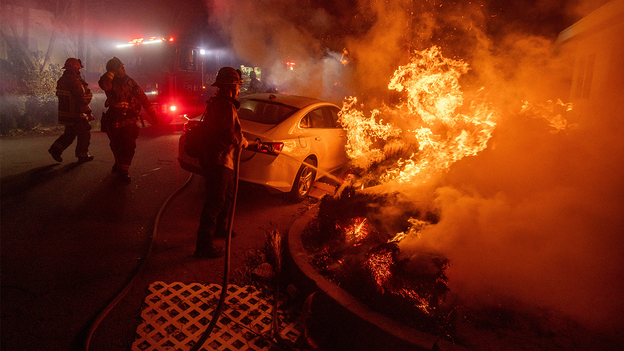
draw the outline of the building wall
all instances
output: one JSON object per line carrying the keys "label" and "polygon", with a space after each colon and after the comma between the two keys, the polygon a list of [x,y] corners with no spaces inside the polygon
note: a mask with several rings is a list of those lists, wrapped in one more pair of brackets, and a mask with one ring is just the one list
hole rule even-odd
{"label": "building wall", "polygon": [[559,35],[559,43],[574,57],[574,67],[572,83],[570,91],[570,100],[573,104],[575,113],[587,116],[594,115],[601,118],[613,118],[619,121],[624,114],[624,0],[617,0],[608,3],[565,30]]}

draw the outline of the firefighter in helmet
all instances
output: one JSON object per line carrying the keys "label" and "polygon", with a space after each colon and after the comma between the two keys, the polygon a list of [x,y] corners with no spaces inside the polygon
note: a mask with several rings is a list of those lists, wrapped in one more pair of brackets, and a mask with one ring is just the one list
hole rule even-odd
{"label": "firefighter in helmet", "polygon": [[237,110],[241,104],[236,100],[240,92],[240,86],[243,82],[238,71],[230,67],[224,67],[219,70],[215,82],[211,85],[217,87],[215,95],[208,100],[203,120],[206,144],[204,154],[198,158],[204,174],[206,187],[206,198],[201,214],[199,227],[197,233],[197,241],[194,256],[200,258],[214,258],[222,256],[224,252],[222,248],[214,245],[213,241],[214,237],[226,237],[229,231],[228,224],[234,194],[235,180],[235,164],[238,160],[238,151],[250,144],[243,136]]}
{"label": "firefighter in helmet", "polygon": [[131,181],[128,171],[135,153],[136,143],[140,129],[137,124],[141,107],[145,109],[149,117],[149,121],[153,126],[158,123],[156,112],[141,87],[131,78],[126,73],[124,65],[118,57],[114,57],[105,64],[107,72],[101,76],[98,84],[105,92],[107,98],[105,104],[108,109],[102,118],[102,130],[107,132],[110,142],[110,146],[115,158],[115,163],[112,170],[120,180],[127,183]]}
{"label": "firefighter in helmet", "polygon": [[48,151],[57,162],[62,162],[61,154],[67,148],[77,139],[75,154],[80,164],[94,159],[94,157],[88,153],[90,142],[90,134],[91,126],[89,122],[93,120],[92,111],[89,105],[92,99],[92,94],[88,87],[88,83],[80,76],[80,70],[83,66],[80,60],[76,58],[68,58],[65,63],[63,69],[65,70],[57,82],[56,94],[58,98],[58,123],[64,125],[64,132],[52,145]]}

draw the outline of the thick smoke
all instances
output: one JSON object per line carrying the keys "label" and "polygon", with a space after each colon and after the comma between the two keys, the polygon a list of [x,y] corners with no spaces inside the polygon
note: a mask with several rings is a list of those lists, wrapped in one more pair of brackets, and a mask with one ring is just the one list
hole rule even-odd
{"label": "thick smoke", "polygon": [[[621,294],[624,288],[624,268],[620,263],[624,253],[624,219],[621,213],[624,205],[624,145],[622,141],[621,107],[601,106],[588,113],[566,110],[547,100],[570,99],[571,62],[565,48],[556,51],[553,41],[539,37],[509,33],[495,48],[474,53],[473,70],[502,114],[488,148],[477,156],[460,160],[439,182],[433,206],[440,212],[441,221],[425,230],[419,239],[402,243],[405,249],[424,246],[444,252],[453,261],[448,273],[452,289],[469,302],[477,304],[504,304],[518,301],[528,305],[550,307],[568,314],[589,325],[616,331],[622,331],[624,310]],[[609,72],[612,77],[608,86],[592,87],[594,94],[603,94],[605,101],[618,101],[624,88],[621,72]],[[558,115],[568,121],[561,130],[555,129],[548,119]],[[545,106],[531,111],[521,109],[522,100]],[[622,61],[624,49],[614,50],[612,59]]]}
{"label": "thick smoke", "polygon": [[[557,109],[556,100],[569,101],[572,65],[565,51],[555,50],[554,37],[535,35],[517,23],[487,24],[498,16],[498,8],[475,2],[460,4],[451,2],[371,1],[347,2],[352,8],[339,13],[298,1],[235,1],[213,0],[211,8],[240,57],[263,67],[270,67],[272,79],[290,93],[314,96],[337,102],[352,94],[371,106],[394,99],[386,88],[394,69],[408,61],[409,52],[439,45],[446,56],[462,58],[471,63],[471,69],[462,82],[469,91],[484,87],[489,99],[501,114],[487,150],[478,155],[462,159],[425,187],[404,189],[404,193],[425,209],[434,209],[440,214],[440,222],[427,228],[417,240],[404,240],[402,250],[426,247],[443,252],[453,262],[448,271],[452,290],[469,303],[498,305],[515,299],[529,305],[551,307],[593,325],[620,330],[624,324],[624,304],[621,297],[624,286],[624,218],[621,213],[624,206],[624,148],[621,118],[623,111],[613,111],[607,105],[590,115]],[[603,87],[602,91],[621,99],[622,82],[614,79],[619,85]],[[566,8],[567,14],[596,8],[584,2],[575,2],[574,7]],[[565,118],[568,123],[558,130],[547,120],[551,117]],[[289,60],[297,62],[296,74],[286,71],[282,63]],[[349,53],[349,63],[344,67],[340,61],[343,46]],[[558,8],[564,1],[551,1],[541,7]],[[525,100],[535,109],[522,108]],[[612,73],[621,78],[621,71]]]}

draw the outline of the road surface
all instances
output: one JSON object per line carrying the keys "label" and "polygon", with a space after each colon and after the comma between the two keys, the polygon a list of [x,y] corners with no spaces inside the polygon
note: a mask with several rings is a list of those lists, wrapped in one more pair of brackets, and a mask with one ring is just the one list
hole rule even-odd
{"label": "road surface", "polygon": [[[84,350],[86,337],[96,318],[142,267],[129,292],[104,318],[89,340],[90,350],[129,350],[134,340],[136,327],[140,324],[140,311],[148,285],[155,281],[193,283],[221,283],[224,259],[198,260],[193,258],[195,235],[204,194],[203,179],[182,170],[177,162],[177,143],[180,133],[179,126],[158,129],[150,126],[142,129],[134,161],[130,170],[132,181],[129,185],[118,183],[110,171],[114,162],[105,133],[93,132],[90,151],[96,158],[92,162],[77,164],[74,155],[75,143],[63,153],[64,162],[58,164],[46,151],[60,133],[1,138],[1,304],[2,350]],[[240,188],[234,228],[238,235],[232,243],[232,277],[246,270],[246,258],[264,248],[266,231],[277,230],[284,234],[294,221],[317,202],[314,198],[295,205],[284,197],[267,194],[266,190],[242,184]],[[161,213],[156,233],[153,226],[158,213],[169,198],[168,205]]]}

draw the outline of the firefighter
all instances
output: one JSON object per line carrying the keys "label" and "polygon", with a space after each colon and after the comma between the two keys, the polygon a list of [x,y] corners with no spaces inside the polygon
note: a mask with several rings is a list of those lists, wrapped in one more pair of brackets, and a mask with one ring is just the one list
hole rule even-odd
{"label": "firefighter", "polygon": [[248,90],[248,93],[258,93],[262,92],[263,88],[262,87],[262,83],[257,79],[257,75],[255,71],[251,71],[250,74],[250,82]]}
{"label": "firefighter", "polygon": [[243,136],[237,110],[240,105],[236,99],[240,92],[240,86],[243,82],[239,73],[234,68],[224,67],[219,70],[215,82],[211,85],[217,87],[214,97],[209,99],[204,115],[204,125],[206,145],[204,154],[199,157],[200,164],[204,173],[206,189],[206,197],[201,214],[199,227],[197,233],[197,241],[194,256],[198,258],[217,258],[224,254],[223,248],[214,245],[213,241],[214,237],[226,237],[228,232],[228,223],[234,194],[235,180],[235,164],[238,150],[250,145]]}
{"label": "firefighter", "polygon": [[92,99],[92,94],[88,87],[88,83],[80,76],[80,70],[83,66],[80,60],[75,58],[68,58],[65,63],[63,69],[65,70],[57,82],[56,94],[58,98],[58,123],[64,125],[64,132],[52,145],[48,151],[57,162],[62,162],[62,152],[72,144],[75,138],[77,141],[75,153],[79,163],[91,161],[95,158],[88,153],[90,142],[90,134],[91,126],[89,122],[93,120],[92,111],[89,105]]}
{"label": "firefighter", "polygon": [[106,72],[100,79],[98,84],[106,93],[106,100],[105,105],[108,109],[102,118],[102,129],[107,133],[115,160],[112,172],[116,174],[121,181],[127,183],[131,181],[128,171],[135,153],[136,143],[140,129],[137,123],[140,119],[139,114],[142,106],[150,117],[149,121],[153,126],[159,122],[154,108],[151,104],[141,87],[131,78],[126,73],[124,65],[118,57],[114,57],[106,63]]}

